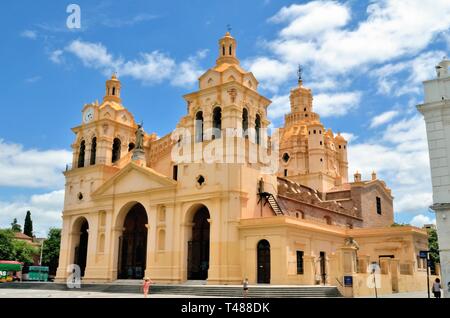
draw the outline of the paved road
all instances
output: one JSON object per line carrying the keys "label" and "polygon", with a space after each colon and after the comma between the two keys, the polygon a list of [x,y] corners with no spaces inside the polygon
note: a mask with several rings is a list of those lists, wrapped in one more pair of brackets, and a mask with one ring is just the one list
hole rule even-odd
{"label": "paved road", "polygon": [[[143,298],[143,295],[135,293],[115,293],[93,292],[73,290],[73,291],[45,290],[21,289],[12,289],[8,288],[6,289],[0,289],[0,298]],[[177,295],[151,294],[147,297],[152,298],[202,298],[198,296],[188,295]]]}

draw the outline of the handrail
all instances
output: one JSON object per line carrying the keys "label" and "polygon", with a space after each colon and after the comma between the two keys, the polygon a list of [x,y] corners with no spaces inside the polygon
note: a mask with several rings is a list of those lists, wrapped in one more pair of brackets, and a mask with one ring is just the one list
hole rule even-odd
{"label": "handrail", "polygon": [[344,287],[340,280],[336,277],[335,278],[337,282],[338,282],[341,287]]}

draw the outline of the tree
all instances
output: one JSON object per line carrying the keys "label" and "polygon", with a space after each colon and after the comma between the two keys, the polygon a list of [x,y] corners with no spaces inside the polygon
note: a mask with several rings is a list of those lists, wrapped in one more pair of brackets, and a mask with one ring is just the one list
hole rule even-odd
{"label": "tree", "polygon": [[24,230],[23,232],[24,234],[30,236],[28,237],[33,237],[33,225],[31,217],[31,213],[32,212],[28,211],[27,212],[24,224]]}
{"label": "tree", "polygon": [[0,259],[5,260],[18,261],[26,263],[33,263],[33,256],[38,254],[39,250],[27,242],[26,241],[18,240],[14,238],[14,231],[10,229],[0,229]]}
{"label": "tree", "polygon": [[430,259],[432,260],[433,264],[440,263],[439,254],[439,249],[437,233],[436,229],[432,228],[428,228],[428,240],[430,255]]}
{"label": "tree", "polygon": [[391,224],[391,227],[399,227],[410,226],[410,224],[404,223],[399,223],[393,222],[395,223]]}
{"label": "tree", "polygon": [[13,241],[12,243],[14,236],[13,231],[9,229],[0,229],[0,259],[3,260],[13,260],[14,258],[14,250]]}
{"label": "tree", "polygon": [[34,247],[29,243],[26,241],[13,239],[12,241],[14,249],[14,260],[17,261],[25,263],[32,264],[34,263],[33,257],[39,254],[39,249]]}
{"label": "tree", "polygon": [[55,276],[59,260],[59,256],[61,236],[61,229],[57,228],[51,228],[46,239],[43,244],[43,249],[42,264],[48,266],[49,266],[49,273]]}
{"label": "tree", "polygon": [[11,230],[14,232],[22,232],[20,224],[17,223],[17,218],[14,218],[13,222],[11,224]]}

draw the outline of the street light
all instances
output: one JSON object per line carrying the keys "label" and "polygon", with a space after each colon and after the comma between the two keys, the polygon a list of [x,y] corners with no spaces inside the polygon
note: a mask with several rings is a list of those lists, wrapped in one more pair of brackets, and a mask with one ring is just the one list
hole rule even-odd
{"label": "street light", "polygon": [[39,262],[39,266],[42,266],[42,260],[43,250],[43,246],[45,239],[42,239],[41,244],[40,258]]}

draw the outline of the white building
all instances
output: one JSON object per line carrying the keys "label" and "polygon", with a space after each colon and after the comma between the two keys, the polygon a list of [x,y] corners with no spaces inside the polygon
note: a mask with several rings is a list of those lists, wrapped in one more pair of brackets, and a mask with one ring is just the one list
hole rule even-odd
{"label": "white building", "polygon": [[450,298],[450,76],[447,69],[450,65],[450,60],[445,59],[436,66],[437,78],[430,80],[424,82],[424,103],[417,106],[418,110],[424,115],[426,126],[429,150],[433,192],[433,204],[431,208],[436,212],[437,231],[440,250],[441,273],[442,277],[441,281],[444,291],[444,297]]}

